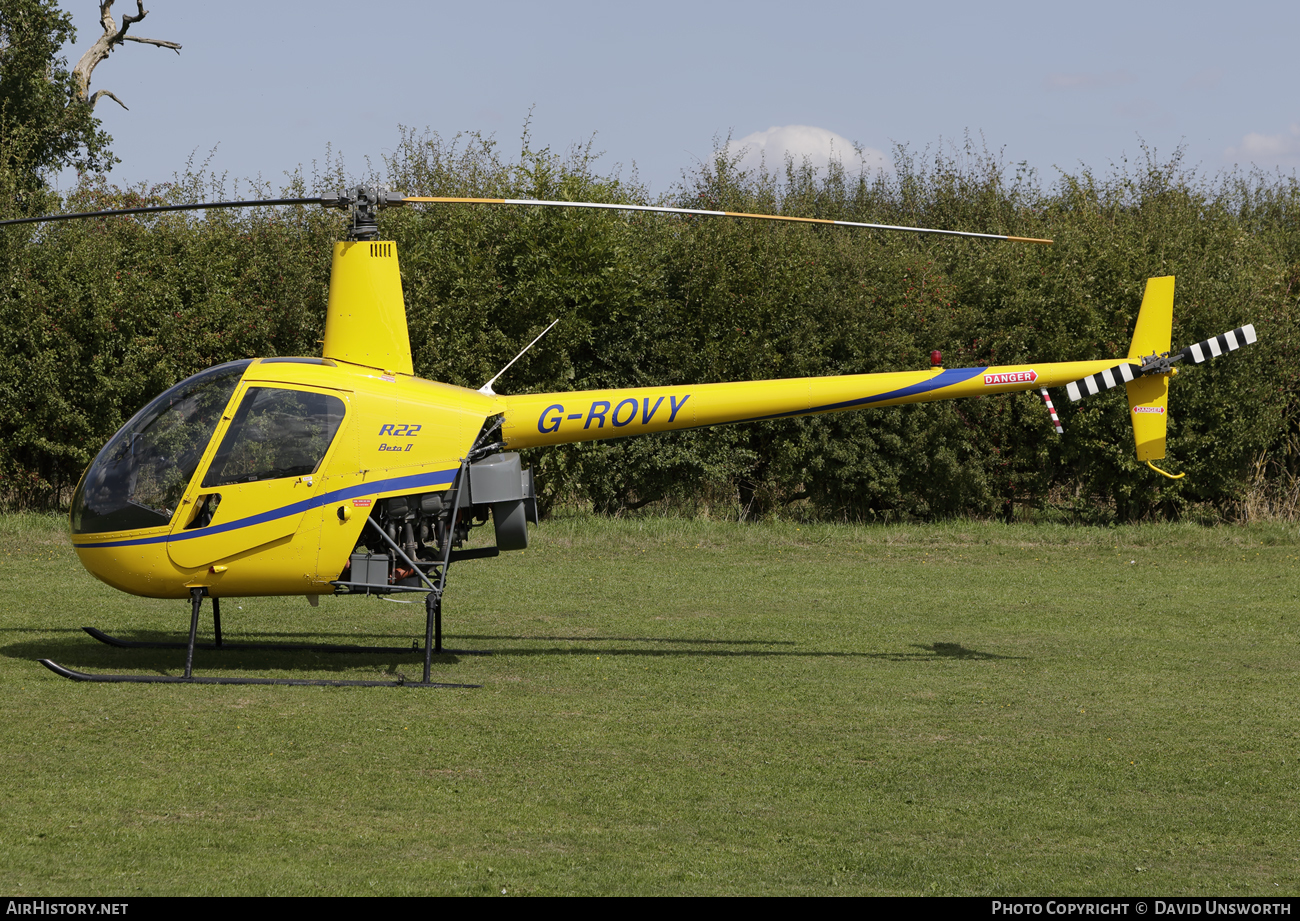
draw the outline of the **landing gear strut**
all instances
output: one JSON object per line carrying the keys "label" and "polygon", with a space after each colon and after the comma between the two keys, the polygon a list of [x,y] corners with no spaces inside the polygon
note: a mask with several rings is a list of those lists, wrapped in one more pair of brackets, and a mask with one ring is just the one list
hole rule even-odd
{"label": "landing gear strut", "polygon": [[426,632],[423,678],[421,682],[365,680],[254,678],[224,676],[196,677],[193,673],[194,649],[217,650],[307,651],[330,653],[353,653],[410,654],[420,650],[414,642],[411,647],[382,647],[336,644],[267,644],[223,642],[220,620],[220,598],[212,597],[214,643],[196,643],[198,622],[207,588],[191,588],[191,621],[187,643],[123,640],[91,627],[83,628],[89,635],[103,643],[120,648],[145,649],[186,649],[184,676],[111,674],[95,674],[73,670],[47,659],[40,659],[41,664],[57,674],[73,680],[90,682],[249,685],[294,685],[386,687],[475,688],[480,685],[431,682],[432,654],[442,653],[441,628],[441,590],[426,594]]}

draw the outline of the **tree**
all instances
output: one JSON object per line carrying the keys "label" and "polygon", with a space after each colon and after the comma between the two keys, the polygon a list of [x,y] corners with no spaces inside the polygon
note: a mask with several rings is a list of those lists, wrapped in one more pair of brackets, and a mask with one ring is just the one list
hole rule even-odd
{"label": "tree", "polygon": [[80,95],[78,81],[59,52],[64,44],[76,39],[70,15],[60,10],[54,0],[0,0],[0,162],[11,171],[18,185],[31,189],[43,186],[46,173],[69,166],[85,170],[106,170],[116,161],[109,149],[111,139],[93,115],[93,107]]}
{"label": "tree", "polygon": [[128,108],[118,97],[108,90],[99,90],[91,96],[89,89],[92,72],[114,49],[125,41],[129,41],[171,49],[179,53],[182,46],[170,41],[128,35],[129,28],[135,23],[142,21],[149,12],[143,8],[143,0],[137,0],[137,15],[124,14],[120,28],[114,22],[110,11],[114,0],[100,0],[100,21],[104,32],[83,55],[73,71],[79,98],[89,104],[92,110],[101,97],[106,96],[118,103],[124,110]]}

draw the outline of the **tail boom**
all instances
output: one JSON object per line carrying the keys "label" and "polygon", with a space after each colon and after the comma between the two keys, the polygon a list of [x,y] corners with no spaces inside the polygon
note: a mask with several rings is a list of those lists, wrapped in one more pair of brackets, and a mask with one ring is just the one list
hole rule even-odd
{"label": "tail boom", "polygon": [[846,411],[854,409],[965,398],[1059,386],[1116,367],[1117,361],[1107,360],[984,367],[694,385],[565,392],[498,397],[506,403],[502,433],[510,449],[597,440],[715,425]]}

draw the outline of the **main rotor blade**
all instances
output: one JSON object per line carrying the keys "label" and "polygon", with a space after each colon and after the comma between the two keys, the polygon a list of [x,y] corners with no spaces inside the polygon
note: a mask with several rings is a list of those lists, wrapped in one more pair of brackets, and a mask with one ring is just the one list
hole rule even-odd
{"label": "main rotor blade", "polygon": [[[1050,245],[1054,241],[1047,239],[951,230],[814,218],[659,206],[525,199],[519,199],[395,196],[384,204],[426,203],[447,204],[492,204],[522,206],[535,206],[660,213],[817,224],[857,228]],[[148,206],[49,215],[2,220],[0,226],[90,218],[225,208],[236,208],[285,205],[314,205],[338,206],[333,197],[312,197],[199,203],[193,204]]]}
{"label": "main rotor blade", "polygon": [[122,215],[142,214],[220,208],[235,208],[277,205],[321,204],[321,198],[268,199],[176,205],[148,206],[87,212],[57,214],[0,221],[0,226]]}
{"label": "main rotor blade", "polygon": [[524,206],[538,206],[630,211],[797,222],[869,229],[941,235],[1050,245],[1053,241],[1048,239],[904,226],[801,217],[657,206],[523,199],[432,197],[407,196],[402,200],[406,203],[470,204],[494,204]]}

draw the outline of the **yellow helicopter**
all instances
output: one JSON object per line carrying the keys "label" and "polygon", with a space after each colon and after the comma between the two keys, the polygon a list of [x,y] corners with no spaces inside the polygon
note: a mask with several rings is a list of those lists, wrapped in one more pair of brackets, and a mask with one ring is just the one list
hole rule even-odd
{"label": "yellow helicopter", "polygon": [[[1174,277],[1149,279],[1127,358],[946,369],[935,352],[929,369],[907,372],[518,395],[496,394],[490,381],[477,391],[421,379],[413,371],[396,244],[378,239],[377,213],[384,208],[417,203],[578,207],[801,222],[1036,243],[1048,240],[851,222],[663,207],[530,200],[409,197],[362,187],[327,197],[149,207],[19,219],[4,224],[266,204],[316,204],[350,211],[350,232],[334,246],[322,356],[238,360],[207,369],[165,391],[132,417],[91,462],[75,491],[70,510],[71,541],[85,569],[112,587],[140,596],[191,600],[190,634],[185,644],[128,641],[85,627],[98,640],[115,646],[185,648],[184,676],[86,674],[43,659],[44,666],[75,681],[459,687],[430,681],[432,656],[441,651],[441,602],[451,563],[526,548],[529,522],[537,522],[533,476],[521,464],[518,449],[751,421],[1040,389],[1058,427],[1047,388],[1064,386],[1075,401],[1125,382],[1139,460],[1149,464],[1164,457],[1168,382],[1179,360],[1203,361],[1257,340],[1249,325],[1171,353]],[[200,648],[407,652],[412,649],[223,643],[220,598],[271,595],[385,594],[423,592],[427,604],[422,682],[198,677],[192,671],[202,599],[212,598],[215,642]],[[460,550],[472,527],[492,519],[496,546]]]}

